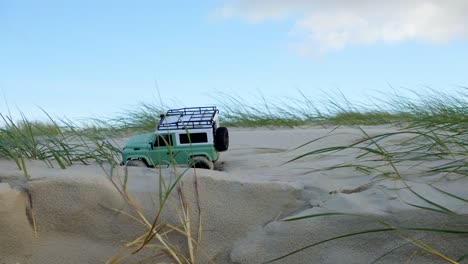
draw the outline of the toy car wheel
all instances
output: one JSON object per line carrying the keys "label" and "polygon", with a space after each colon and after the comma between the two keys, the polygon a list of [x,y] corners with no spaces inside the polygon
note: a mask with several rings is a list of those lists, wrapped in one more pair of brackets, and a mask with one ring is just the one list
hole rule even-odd
{"label": "toy car wheel", "polygon": [[229,136],[228,129],[225,127],[220,127],[216,129],[214,144],[216,150],[219,151],[225,151],[228,149],[229,145]]}
{"label": "toy car wheel", "polygon": [[196,157],[192,157],[190,162],[190,166],[194,168],[210,169],[210,170],[214,169],[214,167],[213,162],[212,162],[205,157],[199,156],[194,156]]}
{"label": "toy car wheel", "polygon": [[130,160],[124,165],[131,167],[147,167],[147,165],[141,160]]}

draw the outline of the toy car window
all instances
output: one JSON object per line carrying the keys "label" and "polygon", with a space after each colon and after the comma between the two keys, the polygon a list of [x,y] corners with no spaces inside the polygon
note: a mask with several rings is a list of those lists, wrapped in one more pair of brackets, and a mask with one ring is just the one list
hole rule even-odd
{"label": "toy car window", "polygon": [[180,142],[181,144],[198,143],[207,143],[208,141],[207,133],[191,133],[189,134],[180,134],[179,136]]}
{"label": "toy car window", "polygon": [[168,146],[166,145],[172,146],[173,144],[171,135],[158,135],[158,137],[156,139],[154,146],[159,147],[164,146]]}

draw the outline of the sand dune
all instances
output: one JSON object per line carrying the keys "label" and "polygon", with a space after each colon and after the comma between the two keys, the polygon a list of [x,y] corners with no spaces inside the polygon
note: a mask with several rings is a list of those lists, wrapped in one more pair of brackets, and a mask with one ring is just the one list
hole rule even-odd
{"label": "sand dune", "polygon": [[[468,178],[444,177],[440,174],[420,175],[418,169],[410,164],[401,168],[409,178],[405,182],[393,179],[373,181],[375,175],[366,175],[348,167],[326,172],[316,170],[353,160],[356,152],[349,150],[326,156],[307,157],[291,163],[286,162],[308,151],[329,146],[350,144],[363,136],[358,129],[342,128],[333,131],[334,135],[294,150],[298,146],[328,134],[331,129],[319,128],[299,128],[294,129],[231,129],[231,150],[222,154],[217,167],[223,171],[191,170],[177,169],[176,174],[184,173],[180,187],[189,205],[194,237],[198,235],[198,219],[202,221],[201,241],[195,253],[199,263],[262,263],[314,243],[347,233],[382,227],[375,219],[383,220],[390,226],[446,228],[466,230],[468,209],[465,202],[442,193],[431,187],[429,183],[447,192],[467,199]],[[110,180],[110,167],[105,170],[98,166],[75,165],[66,170],[48,168],[41,161],[31,161],[28,166],[32,181],[25,182],[12,161],[0,160],[0,263],[104,263],[113,257],[124,245],[145,233],[145,227],[121,212],[135,213]],[[452,257],[463,256],[468,248],[468,236],[407,231],[368,234],[336,240],[314,247],[280,260],[274,263],[369,263],[395,248],[399,248],[376,263],[446,263],[441,259],[408,242],[408,234]],[[169,169],[128,168],[128,190],[148,219],[153,219],[159,206],[159,173],[168,181],[172,181],[175,174]],[[167,223],[180,224],[180,200],[177,192],[173,192],[161,219]],[[429,207],[433,206],[413,193],[409,188],[434,202],[466,216],[450,217],[444,214],[416,208],[410,204]],[[372,217],[348,216],[327,216],[291,222],[282,221],[288,218],[327,212],[337,212],[368,215]],[[122,263],[132,263],[153,255],[154,251],[148,248]],[[370,135],[396,130],[396,127],[364,127]],[[112,170],[112,178],[116,183],[126,174],[123,167]],[[174,234],[169,237],[185,250],[184,236]],[[402,135],[397,141],[406,139]]]}

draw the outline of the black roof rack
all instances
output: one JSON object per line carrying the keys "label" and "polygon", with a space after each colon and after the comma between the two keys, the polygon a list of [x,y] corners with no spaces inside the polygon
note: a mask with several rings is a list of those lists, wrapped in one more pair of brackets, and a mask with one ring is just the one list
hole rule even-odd
{"label": "black roof rack", "polygon": [[207,107],[192,107],[168,110],[166,114],[160,116],[160,122],[159,120],[158,130],[188,129],[191,128],[211,128],[213,125],[215,115],[220,112],[215,106],[209,106]]}

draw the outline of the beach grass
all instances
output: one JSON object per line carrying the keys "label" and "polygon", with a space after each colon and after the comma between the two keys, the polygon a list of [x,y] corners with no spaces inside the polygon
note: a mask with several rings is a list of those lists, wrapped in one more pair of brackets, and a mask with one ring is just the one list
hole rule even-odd
{"label": "beach grass", "polygon": [[[254,106],[244,103],[241,97],[225,96],[222,104],[225,111],[224,120],[232,126],[248,127],[267,126],[286,126],[291,127],[311,125],[334,126],[351,126],[358,127],[364,136],[355,143],[343,146],[331,146],[305,153],[289,161],[293,162],[307,156],[333,154],[352,149],[359,150],[353,161],[322,169],[322,173],[330,172],[336,169],[350,168],[370,176],[371,182],[385,180],[398,180],[404,183],[410,191],[426,205],[414,204],[402,201],[419,210],[438,213],[453,217],[461,218],[468,223],[468,217],[456,210],[447,208],[418,193],[407,184],[414,175],[407,175],[399,169],[410,166],[417,167],[418,175],[429,175],[438,174],[441,178],[449,178],[453,180],[468,176],[468,87],[460,87],[459,92],[450,95],[431,89],[421,93],[411,92],[412,97],[401,96],[396,93],[384,100],[372,103],[373,107],[354,106],[345,99],[341,103],[332,99],[327,99],[326,104],[319,107],[305,96],[300,100],[267,104]],[[414,231],[424,233],[439,233],[464,236],[468,233],[466,228],[451,229],[435,227],[424,228],[403,226],[399,227],[392,226],[381,219],[374,219],[377,223],[382,224],[382,228],[344,234],[314,243],[267,262],[275,262],[305,250],[331,241],[378,232],[398,232],[401,238],[410,241],[404,245],[411,244],[449,263],[458,263],[467,258],[468,252],[460,256],[448,256],[427,244],[421,239],[412,238],[406,231]],[[370,136],[361,126],[366,125],[395,125],[400,127],[401,131]],[[309,218],[331,216],[349,216],[349,213],[331,212],[288,219],[285,221],[298,221]],[[468,205],[468,198],[454,195],[431,185],[435,189],[447,196],[464,202]],[[398,144],[383,143],[402,136],[408,137],[405,141]],[[376,263],[397,249],[392,249],[371,262]],[[366,215],[353,215],[361,217],[370,218]],[[306,142],[302,147],[313,142]],[[432,166],[434,160],[439,161]]]}
{"label": "beach grass", "polygon": [[3,120],[4,125],[0,130],[0,158],[6,158],[14,160],[19,170],[23,171],[25,179],[29,181],[29,176],[26,164],[28,160],[41,160],[50,167],[59,167],[63,169],[75,163],[87,164],[94,163],[101,165],[105,162],[113,164],[118,163],[120,150],[113,141],[115,134],[109,134],[107,130],[99,130],[99,132],[81,128],[69,120],[55,120],[46,113],[45,114],[49,119],[48,123],[32,121],[23,115],[21,121],[15,121],[10,116],[0,115]]}
{"label": "beach grass", "polygon": [[[146,248],[151,251],[152,255],[151,259],[163,261],[169,259],[175,263],[181,264],[190,263],[198,263],[195,256],[196,252],[200,252],[199,244],[201,240],[202,224],[201,220],[202,212],[199,202],[198,179],[195,168],[188,167],[178,169],[171,146],[167,144],[171,162],[164,171],[160,165],[151,171],[158,180],[158,197],[159,205],[154,213],[152,219],[143,213],[143,209],[139,205],[127,188],[128,178],[128,166],[124,167],[124,177],[114,177],[114,175],[110,174],[111,181],[130,207],[130,212],[118,211],[130,217],[147,229],[145,233],[138,236],[132,241],[125,244],[122,249],[107,262],[108,264],[126,263],[125,261]],[[181,180],[190,170],[194,170],[194,184],[196,200],[198,204],[196,209],[190,208],[184,190]],[[178,216],[176,223],[168,223],[162,216],[168,205],[171,198],[177,201],[171,204],[176,208]],[[180,248],[180,244],[175,243],[173,237],[174,235],[183,237],[186,242],[186,250]],[[198,220],[194,221],[191,217],[193,215],[198,215]],[[198,226],[192,224],[198,221]],[[198,232],[198,236],[193,235]]]}
{"label": "beach grass", "polygon": [[[334,146],[303,153],[290,162],[309,156],[329,154],[352,149],[360,150],[351,162],[323,169],[323,173],[342,168],[350,168],[370,176],[374,180],[398,180],[404,182],[415,175],[407,175],[399,168],[411,165],[417,167],[420,175],[437,173],[444,177],[460,178],[468,176],[468,88],[461,86],[459,92],[451,95],[429,89],[427,93],[413,93],[412,97],[393,95],[384,100],[378,100],[368,106],[354,105],[345,100],[326,99],[320,104],[303,95],[298,99],[284,99],[277,101],[262,98],[261,104],[249,104],[242,98],[229,95],[221,95],[219,102],[220,113],[223,125],[233,127],[277,127],[322,126],[326,127],[347,126],[358,127],[362,133],[362,139],[350,145]],[[11,116],[2,114],[3,125],[0,129],[0,158],[13,159],[19,170],[23,171],[25,180],[29,180],[27,164],[28,160],[42,160],[47,166],[65,169],[73,164],[97,164],[103,167],[108,163],[112,167],[120,163],[120,149],[113,139],[146,131],[154,130],[165,107],[148,104],[141,104],[110,119],[89,119],[87,126],[79,125],[70,120],[53,118],[44,111],[47,121],[41,122],[30,120],[22,113],[20,121],[14,120]],[[154,238],[163,245],[170,257],[180,263],[187,261],[194,263],[193,248],[197,241],[191,235],[191,226],[169,227],[161,221],[159,212],[153,220],[140,219],[148,228],[148,233],[129,244],[133,247],[146,247]],[[405,226],[397,227],[387,225],[381,220],[382,228],[373,230],[365,230],[355,233],[344,234],[313,244],[272,260],[276,261],[312,247],[334,240],[371,233],[412,231],[466,235],[467,229],[454,229],[409,227]],[[171,193],[177,192],[181,203],[181,223],[189,223],[187,209],[184,205],[184,197],[177,185],[183,173],[169,183],[161,182],[160,212]],[[447,208],[416,192],[408,185],[409,190],[425,204],[409,204],[416,209],[444,214],[453,217],[467,217],[451,208]],[[168,232],[178,232],[186,236],[189,250],[188,254],[179,251],[164,237],[159,235]],[[414,239],[409,242],[451,263],[456,263],[468,257],[464,256],[447,256],[426,244],[422,240]],[[368,135],[365,129],[359,127],[368,125],[391,125],[401,127],[398,132]],[[347,213],[330,212],[322,215],[311,215],[285,221],[299,221],[308,218],[334,215],[338,217]],[[121,185],[116,185],[129,204],[133,203],[125,188],[125,179]],[[390,144],[392,137],[407,136],[405,142],[397,144]],[[443,194],[468,203],[467,197],[462,197],[440,190]],[[141,212],[135,204],[134,210],[140,218]],[[430,165],[433,160],[438,160],[437,165]],[[391,253],[387,252],[374,262]]]}
{"label": "beach grass", "polygon": [[[310,151],[291,159],[289,163],[309,156],[328,155],[338,154],[343,151],[354,150],[356,154],[351,161],[317,170],[313,170],[326,174],[338,169],[349,168],[368,176],[371,185],[385,180],[398,181],[404,184],[406,190],[419,199],[419,204],[402,200],[401,202],[422,212],[441,214],[465,223],[456,228],[440,225],[427,227],[413,226],[396,226],[386,222],[383,218],[361,214],[353,214],[342,212],[332,212],[308,215],[286,219],[287,222],[327,216],[350,216],[366,218],[382,226],[377,229],[364,229],[358,232],[347,233],[311,244],[271,260],[267,263],[279,261],[290,256],[321,244],[353,236],[360,236],[372,233],[389,232],[396,233],[404,241],[408,241],[404,246],[413,245],[449,263],[459,263],[467,257],[467,251],[458,256],[449,256],[425,242],[423,238],[417,238],[408,232],[443,234],[465,237],[468,233],[467,224],[468,216],[461,211],[468,206],[468,197],[462,197],[445,191],[435,186],[440,181],[454,181],[468,176],[468,126],[460,126],[460,118],[453,123],[442,124],[437,121],[433,125],[428,124],[429,120],[424,118],[424,122],[418,121],[399,131],[379,134],[370,136],[364,129],[359,128],[362,133],[362,138],[353,144],[331,146]],[[465,205],[455,208],[450,208],[434,201],[429,197],[416,191],[411,184],[419,179],[417,178],[431,175],[435,175],[439,177],[426,183],[427,185],[448,198],[460,201]],[[375,263],[389,255],[402,246],[397,246],[370,262]],[[403,168],[414,167],[410,174]],[[304,143],[299,149],[313,142]],[[405,135],[406,140],[397,140]],[[452,122],[452,118],[447,121]]]}
{"label": "beach grass", "polygon": [[457,92],[449,94],[428,88],[427,91],[418,93],[409,91],[410,96],[403,97],[397,93],[381,96],[386,99],[368,99],[366,104],[358,102],[354,103],[349,102],[344,96],[336,98],[330,97],[320,100],[315,100],[302,94],[300,98],[275,100],[274,98],[269,99],[261,98],[260,103],[249,103],[244,98],[221,93],[219,103],[222,110],[221,116],[224,124],[236,127],[259,127],[266,126],[293,127],[311,125],[346,125],[350,126],[363,125],[382,125],[386,124],[399,125],[437,126],[446,126],[446,130],[466,127],[468,123],[468,88],[460,87]]}

